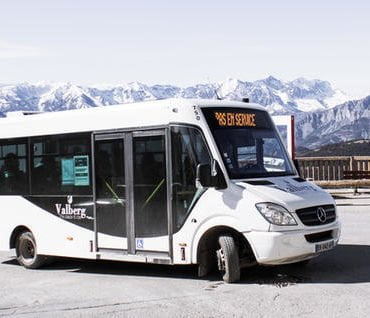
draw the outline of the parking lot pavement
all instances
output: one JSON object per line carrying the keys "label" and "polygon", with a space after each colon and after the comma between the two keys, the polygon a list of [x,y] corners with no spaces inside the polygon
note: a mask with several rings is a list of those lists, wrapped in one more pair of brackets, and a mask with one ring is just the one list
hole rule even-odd
{"label": "parking lot pavement", "polygon": [[339,216],[342,222],[342,236],[338,247],[313,260],[303,268],[296,265],[252,268],[243,271],[241,282],[237,284],[224,284],[217,275],[204,279],[197,278],[195,268],[123,263],[68,260],[60,260],[46,268],[41,270],[27,270],[17,265],[11,253],[0,252],[0,317],[143,317],[305,317],[364,317],[370,315],[370,197],[359,196],[353,199],[337,198]]}

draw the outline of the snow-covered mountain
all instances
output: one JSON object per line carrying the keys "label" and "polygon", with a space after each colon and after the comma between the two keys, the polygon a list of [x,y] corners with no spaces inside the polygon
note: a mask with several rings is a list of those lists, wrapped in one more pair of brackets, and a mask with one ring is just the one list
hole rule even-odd
{"label": "snow-covered mountain", "polygon": [[310,148],[316,148],[322,145],[357,139],[370,139],[370,96],[366,97],[366,98],[358,100],[346,102],[331,109],[324,111],[297,114],[295,119],[296,127],[296,139],[298,143]]}
{"label": "snow-covered mountain", "polygon": [[0,85],[0,111],[4,112],[20,110],[51,111],[100,106],[175,97],[188,98],[199,98],[214,99],[218,98],[233,100],[240,100],[245,97],[249,97],[251,101],[266,106],[272,113],[293,113],[327,109],[350,99],[343,92],[333,89],[329,82],[318,80],[309,80],[301,78],[288,82],[281,81],[271,76],[265,79],[250,82],[229,78],[223,82],[208,84],[199,84],[184,88],[168,85],[159,85],[149,86],[142,83],[136,82],[112,86],[81,86],[68,83],[39,83],[33,84],[23,83],[15,85]]}
{"label": "snow-covered mountain", "polygon": [[[110,86],[104,85],[82,86],[69,83],[22,83],[14,85],[0,84],[0,115],[7,112],[23,110],[32,111],[55,111],[93,107],[175,97],[182,98],[191,98],[239,100],[248,96],[251,101],[265,106],[273,114],[295,114],[297,118],[297,144],[304,144],[311,147],[338,140],[344,140],[358,134],[359,129],[356,128],[356,134],[351,135],[350,131],[359,125],[363,127],[360,134],[369,136],[366,124],[369,126],[370,117],[366,102],[351,102],[343,104],[351,98],[341,91],[333,88],[329,82],[320,80],[308,80],[304,78],[299,78],[292,81],[283,81],[271,76],[270,77],[252,82],[229,78],[222,82],[207,84],[199,84],[184,88],[171,85],[157,85],[151,86],[136,82]],[[320,131],[326,138],[315,139],[314,132]],[[346,123],[345,131],[341,128]]]}

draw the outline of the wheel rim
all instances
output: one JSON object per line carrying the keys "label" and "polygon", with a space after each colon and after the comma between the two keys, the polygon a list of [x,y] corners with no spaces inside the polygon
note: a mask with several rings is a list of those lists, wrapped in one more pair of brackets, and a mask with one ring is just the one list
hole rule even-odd
{"label": "wheel rim", "polygon": [[26,260],[30,260],[34,259],[35,255],[35,247],[32,241],[28,240],[22,240],[20,248],[20,253],[22,258]]}

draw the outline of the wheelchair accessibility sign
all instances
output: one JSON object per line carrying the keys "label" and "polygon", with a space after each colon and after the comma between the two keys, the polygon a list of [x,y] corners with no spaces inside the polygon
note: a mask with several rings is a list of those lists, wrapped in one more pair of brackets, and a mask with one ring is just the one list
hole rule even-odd
{"label": "wheelchair accessibility sign", "polygon": [[143,249],[144,247],[144,240],[142,239],[136,239],[136,248],[139,249]]}

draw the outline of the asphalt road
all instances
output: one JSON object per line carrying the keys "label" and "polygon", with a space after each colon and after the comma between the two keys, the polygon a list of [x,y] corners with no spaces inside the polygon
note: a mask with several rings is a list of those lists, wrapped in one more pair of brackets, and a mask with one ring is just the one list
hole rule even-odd
{"label": "asphalt road", "polygon": [[305,267],[290,266],[257,267],[243,271],[241,282],[237,284],[224,284],[217,275],[206,279],[198,279],[195,268],[123,263],[68,260],[60,260],[43,270],[26,270],[18,265],[10,253],[0,252],[0,317],[179,317],[352,317],[363,317],[370,316],[370,196],[361,195],[354,199],[338,199],[339,215],[343,223],[340,245],[335,249],[315,259]]}

